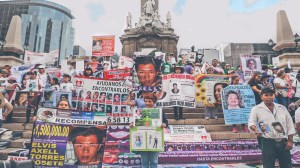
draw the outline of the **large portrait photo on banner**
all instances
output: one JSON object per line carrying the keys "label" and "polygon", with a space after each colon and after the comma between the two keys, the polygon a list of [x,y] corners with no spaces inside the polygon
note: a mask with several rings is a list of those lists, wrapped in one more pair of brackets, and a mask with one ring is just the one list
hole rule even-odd
{"label": "large portrait photo on banner", "polygon": [[247,82],[251,77],[253,72],[257,71],[261,71],[262,69],[260,57],[259,55],[248,55],[250,56],[244,55],[246,56],[241,56],[240,59],[241,59],[242,69],[244,73],[244,77]]}
{"label": "large portrait photo on banner", "polygon": [[115,40],[115,36],[111,35],[112,36],[93,36],[92,51],[92,55],[95,56],[110,56],[114,55]]}
{"label": "large portrait photo on banner", "polygon": [[244,124],[248,123],[249,113],[250,115],[251,108],[255,106],[255,98],[252,90],[250,86],[248,85],[230,85],[222,90],[222,95],[221,93],[222,101],[222,108],[223,108],[225,124],[227,125],[236,124]]}
{"label": "large portrait photo on banner", "polygon": [[229,80],[228,76],[226,75],[216,75],[200,74],[202,75],[198,75],[195,77],[196,93],[196,106],[198,107],[213,106],[217,107],[221,107],[222,103],[221,98],[221,90],[228,86]]}

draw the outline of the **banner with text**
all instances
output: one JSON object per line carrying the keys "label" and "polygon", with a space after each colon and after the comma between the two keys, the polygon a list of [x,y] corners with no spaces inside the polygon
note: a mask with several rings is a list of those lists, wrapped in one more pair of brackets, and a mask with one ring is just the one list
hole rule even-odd
{"label": "banner with text", "polygon": [[194,82],[195,84],[195,79],[193,75],[185,74],[170,74],[166,75],[163,75],[162,79],[162,87],[163,85],[162,91],[158,92],[157,94],[159,98],[157,105],[159,107],[163,107],[178,106],[183,107],[194,108],[195,106],[195,87]]}
{"label": "banner with text", "polygon": [[204,74],[200,74],[195,77],[196,95],[196,106],[199,107],[203,107],[208,106],[213,107],[221,107],[222,104],[221,99],[221,90],[226,87],[228,86],[229,80],[228,76],[226,75],[214,75]]}
{"label": "banner with text", "polygon": [[114,55],[115,40],[115,36],[111,35],[113,36],[93,36],[93,40],[92,53],[93,56],[110,56]]}
{"label": "banner with text", "polygon": [[254,94],[250,86],[248,85],[230,85],[222,90],[222,95],[221,93],[222,101],[222,108],[223,108],[225,124],[227,125],[238,124],[244,124],[248,123],[249,114],[250,114],[252,107],[256,106],[255,101],[255,99]]}

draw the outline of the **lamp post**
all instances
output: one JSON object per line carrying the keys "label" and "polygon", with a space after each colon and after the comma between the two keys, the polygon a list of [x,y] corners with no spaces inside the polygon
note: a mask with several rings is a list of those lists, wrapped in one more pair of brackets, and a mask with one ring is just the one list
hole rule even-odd
{"label": "lamp post", "polygon": [[0,40],[0,45],[1,49],[0,53],[1,57],[3,54],[3,48],[6,44],[6,40],[5,39],[1,39],[3,40]]}
{"label": "lamp post", "polygon": [[26,51],[29,49],[29,45],[26,41],[25,44],[23,46],[24,51],[23,54],[23,61],[25,58]]}
{"label": "lamp post", "polygon": [[297,53],[298,44],[300,41],[300,36],[296,33],[294,36],[294,40],[296,45],[295,46],[295,50]]}
{"label": "lamp post", "polygon": [[[204,56],[205,55],[197,52],[198,51],[195,52],[195,46],[192,46],[191,48],[191,52],[194,52],[196,53],[196,59],[195,63],[202,63],[202,60]],[[198,56],[200,56],[201,55],[200,59]]]}

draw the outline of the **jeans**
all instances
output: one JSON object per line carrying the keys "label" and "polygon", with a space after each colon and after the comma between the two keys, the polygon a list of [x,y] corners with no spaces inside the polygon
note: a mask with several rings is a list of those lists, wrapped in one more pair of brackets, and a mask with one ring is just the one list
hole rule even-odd
{"label": "jeans", "polygon": [[263,159],[263,167],[266,168],[274,168],[276,159],[280,160],[279,161],[280,167],[285,168],[292,168],[291,157],[290,150],[285,150],[286,145],[287,141],[276,142],[268,139],[263,138],[259,138],[260,140],[260,147],[262,151]]}
{"label": "jeans", "polygon": [[278,98],[278,103],[286,107],[287,109],[288,107],[290,102],[289,98],[290,99],[289,97],[284,97],[280,95],[278,95],[277,100]]}
{"label": "jeans", "polygon": [[140,152],[142,163],[142,168],[157,168],[158,164],[158,158],[159,152]]}
{"label": "jeans", "polygon": [[217,116],[218,108],[219,107],[205,107],[205,112],[204,117],[208,117],[213,118],[216,116]]}

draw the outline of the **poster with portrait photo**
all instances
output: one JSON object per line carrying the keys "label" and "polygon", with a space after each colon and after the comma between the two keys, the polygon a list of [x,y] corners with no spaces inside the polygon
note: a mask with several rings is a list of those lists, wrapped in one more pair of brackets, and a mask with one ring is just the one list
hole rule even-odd
{"label": "poster with portrait photo", "polygon": [[22,109],[27,108],[27,107],[29,104],[29,92],[18,91],[20,92],[16,92],[15,102],[14,105],[14,109]]}
{"label": "poster with portrait photo", "polygon": [[135,120],[134,121],[133,125],[136,126],[157,127],[158,127],[162,125],[162,109],[160,108],[149,108],[137,109],[137,107],[134,111]]}
{"label": "poster with portrait photo", "polygon": [[112,104],[113,102],[113,95],[114,94],[110,93],[105,94],[107,95],[106,100],[106,104]]}
{"label": "poster with portrait photo", "polygon": [[46,102],[52,102],[53,100],[53,90],[44,90],[43,93],[43,101]]}
{"label": "poster with portrait photo", "polygon": [[221,96],[221,90],[228,86],[229,80],[228,76],[226,75],[206,74],[200,74],[195,77],[196,95],[196,107],[203,107],[210,106],[221,107],[222,105]]}
{"label": "poster with portrait photo", "polygon": [[155,151],[157,152],[164,151],[164,138],[163,129],[160,127],[147,127],[149,128],[141,127],[132,127],[134,128],[130,128],[130,151]]}
{"label": "poster with portrait photo", "polygon": [[195,106],[195,87],[194,82],[195,84],[195,79],[193,75],[185,74],[168,74],[161,77],[163,78],[162,85],[162,91],[158,92],[156,95],[158,96],[157,107],[166,107],[177,106],[190,108],[194,108]]}
{"label": "poster with portrait photo", "polygon": [[273,121],[272,126],[274,130],[279,136],[284,137],[286,133],[283,126],[281,122],[274,122]]}
{"label": "poster with portrait photo", "polygon": [[116,105],[120,105],[121,103],[121,101],[120,94],[117,93],[113,95],[113,104]]}
{"label": "poster with portrait photo", "polygon": [[196,52],[190,52],[189,55],[188,61],[191,62],[195,62],[196,60]]}
{"label": "poster with portrait photo", "polygon": [[134,68],[134,74],[136,74],[137,75],[132,78],[134,79],[128,79],[128,84],[130,80],[131,82],[132,87],[133,85],[135,91],[136,91],[156,92],[161,90],[162,80],[159,74],[160,74],[161,70],[162,58],[153,56],[137,56],[134,61],[135,61]]}
{"label": "poster with portrait photo", "polygon": [[240,80],[239,79],[239,84],[244,84],[245,82],[244,76],[244,72],[242,71],[235,71],[234,76],[238,76]]}
{"label": "poster with portrait photo", "polygon": [[248,123],[248,120],[252,107],[256,105],[255,100],[254,94],[251,87],[248,85],[230,85],[223,89],[221,93],[222,105],[224,116],[225,123],[226,125],[239,124],[244,124]]}
{"label": "poster with portrait photo", "polygon": [[95,56],[113,56],[114,54],[115,41],[115,37],[114,35],[111,35],[107,36],[93,36],[92,51],[92,55]]}
{"label": "poster with portrait photo", "polygon": [[72,109],[75,109],[73,110],[77,109],[78,101],[73,101],[72,99]]}
{"label": "poster with portrait photo", "polygon": [[118,69],[124,69],[129,68],[129,69],[133,68],[134,62],[134,60],[132,58],[124,56],[120,56],[119,60],[118,61]]}
{"label": "poster with portrait photo", "polygon": [[242,69],[244,73],[244,77],[245,81],[249,81],[249,80],[252,76],[253,72],[258,71],[262,71],[262,67],[260,57],[259,55],[244,55],[246,56],[241,56],[240,59],[241,59]]}
{"label": "poster with portrait photo", "polygon": [[271,129],[270,125],[266,122],[262,121],[258,122],[257,121],[256,126],[257,130],[264,135],[268,133],[271,133]]}
{"label": "poster with portrait photo", "polygon": [[60,102],[64,100],[67,100],[69,105],[73,104],[72,103],[72,93],[70,92],[54,92],[53,95],[53,107],[56,107],[54,108],[58,107]]}
{"label": "poster with portrait photo", "polygon": [[98,103],[92,103],[91,106],[91,112],[98,112]]}
{"label": "poster with portrait photo", "polygon": [[111,106],[113,107],[113,111],[111,112],[116,113],[120,113],[120,109],[121,111],[120,107],[122,106],[118,106],[114,105],[115,106]]}

